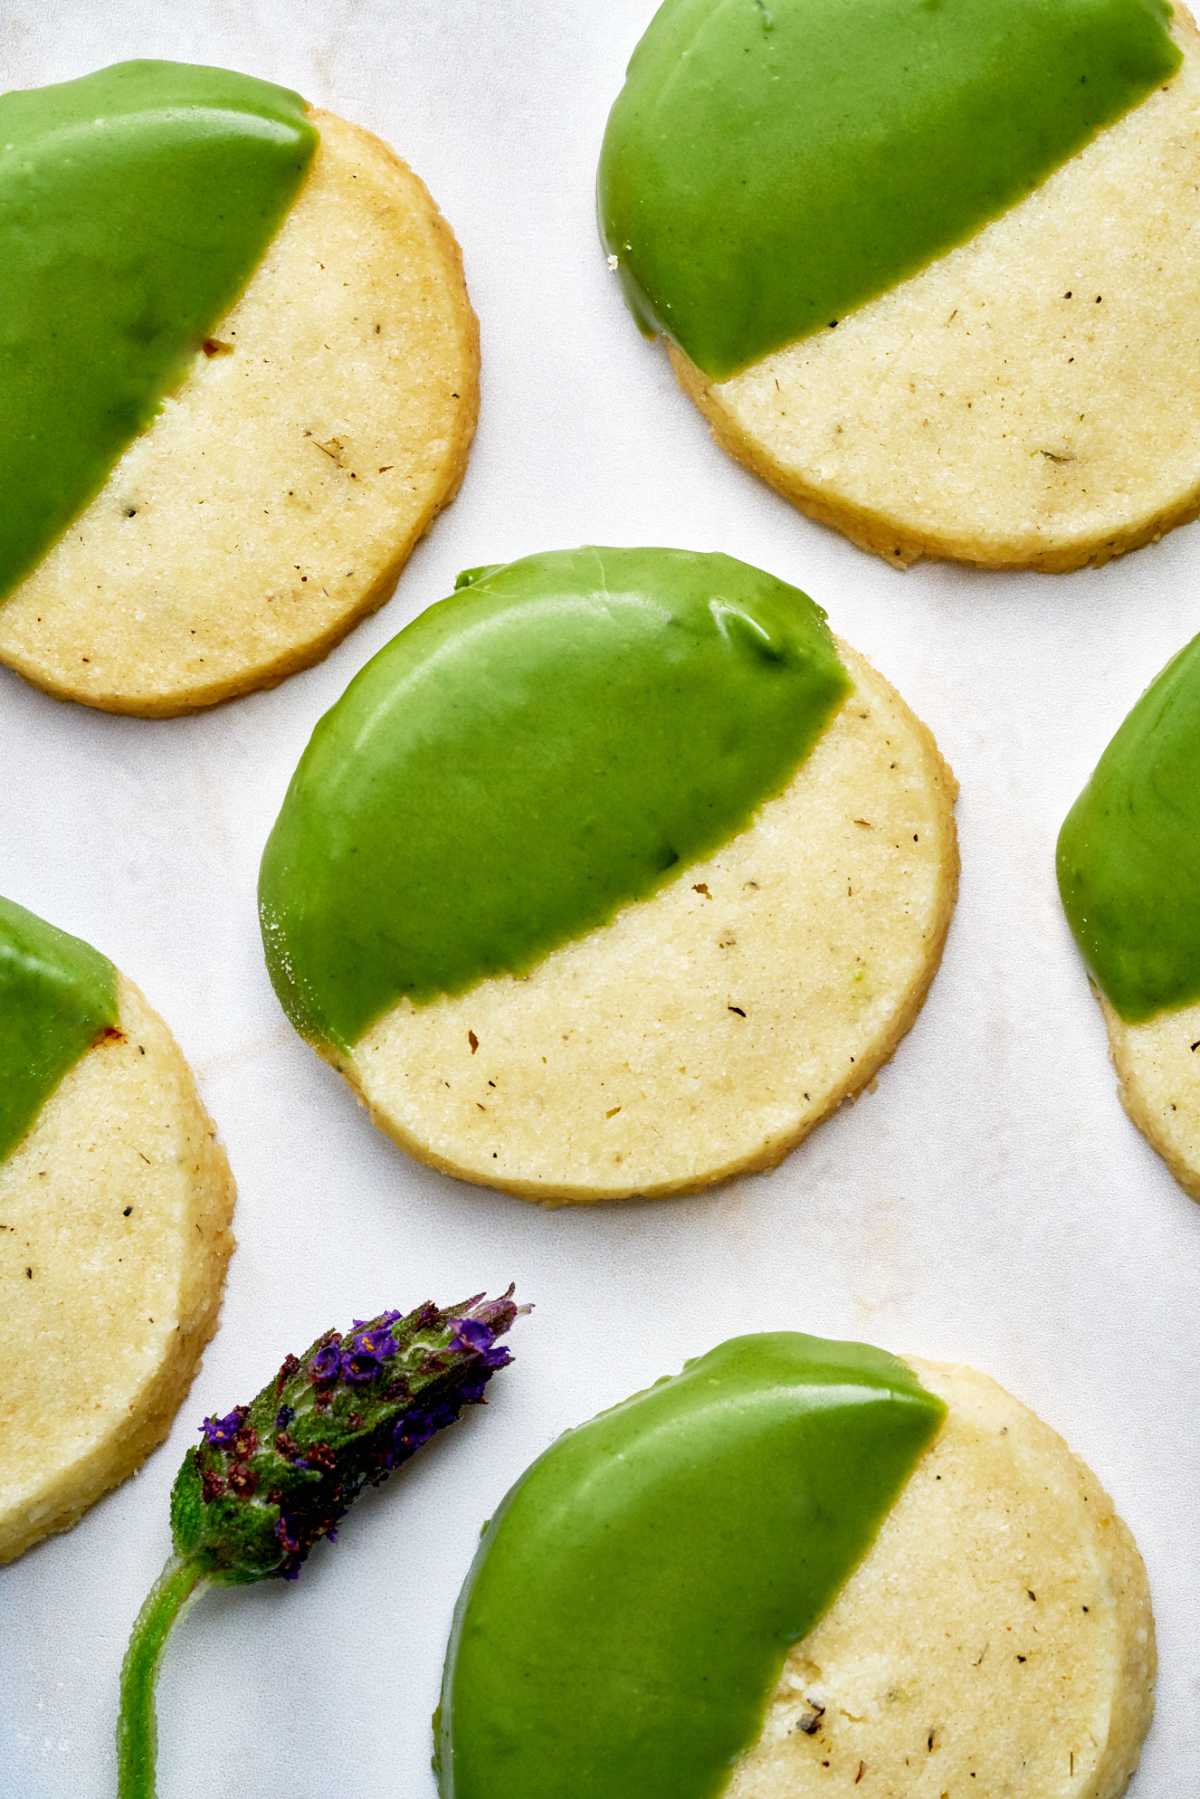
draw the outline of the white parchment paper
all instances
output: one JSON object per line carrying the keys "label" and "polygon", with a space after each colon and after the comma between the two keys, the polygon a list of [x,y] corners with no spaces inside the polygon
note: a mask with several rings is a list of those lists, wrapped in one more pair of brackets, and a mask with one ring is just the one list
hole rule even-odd
{"label": "white parchment paper", "polygon": [[[190,1054],[239,1180],[238,1238],[221,1327],[166,1447],[73,1530],[0,1572],[0,1794],[5,1799],[101,1799],[112,1790],[116,1676],[129,1624],[166,1551],[168,1488],[201,1416],[251,1396],[288,1350],[354,1315],[516,1282],[536,1307],[492,1402],[356,1511],[337,1546],[315,1554],[300,1583],[204,1597],[171,1644],[161,1686],[162,1799],[338,1799],[349,1792],[433,1799],[429,1728],[451,1609],[482,1523],[517,1473],[561,1431],[735,1331],[795,1327],[987,1368],[1059,1428],[1095,1467],[1138,1537],[1154,1583],[1162,1664],[1158,1709],[1135,1799],[1188,1799],[1200,1789],[1200,1431],[1200,1216],[1119,1110],[1101,1023],[1056,901],[1052,845],[1062,816],[1138,691],[1200,626],[1200,525],[1097,573],[1007,578],[925,566],[901,576],[809,522],[725,459],[624,312],[593,229],[593,174],[603,123],[652,0],[7,0],[0,7],[0,81],[36,85],[140,54],[228,64],[283,82],[384,135],[427,181],[460,239],[483,334],[484,398],[480,435],[461,497],[412,560],[392,601],[317,668],[270,692],[186,721],[117,720],[54,702],[0,671],[0,890],[100,946],[145,989]],[[272,995],[260,955],[253,896],[260,849],[311,726],[373,652],[470,566],[584,541],[724,549],[808,589],[932,727],[961,780],[962,896],[943,967],[919,1023],[872,1093],[824,1127],[778,1170],[696,1200],[550,1213],[424,1171],[373,1132],[341,1083],[289,1030]]]}

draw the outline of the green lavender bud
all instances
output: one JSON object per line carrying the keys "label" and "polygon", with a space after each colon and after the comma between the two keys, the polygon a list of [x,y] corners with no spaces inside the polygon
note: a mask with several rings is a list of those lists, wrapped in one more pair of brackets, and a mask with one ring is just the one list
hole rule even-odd
{"label": "green lavender bud", "polygon": [[389,1311],[368,1322],[356,1321],[349,1335],[328,1331],[299,1358],[288,1356],[274,1379],[249,1405],[203,1423],[204,1441],[186,1456],[172,1495],[172,1528],[177,1554],[200,1563],[208,1577],[227,1582],[248,1582],[275,1575],[293,1579],[316,1541],[333,1534],[339,1519],[366,1485],[381,1482],[468,1404],[480,1401],[490,1376],[512,1358],[495,1340],[519,1314],[510,1293],[494,1301],[476,1299],[442,1311],[430,1302],[406,1316]]}
{"label": "green lavender bud", "polygon": [[202,1423],[203,1441],[187,1453],[172,1491],[171,1518],[175,1552],[138,1616],[123,1667],[118,1738],[118,1799],[154,1799],[156,1751],[153,1687],[167,1634],[194,1594],[207,1583],[241,1584],[273,1576],[293,1579],[318,1539],[335,1535],[337,1523],[365,1486],[381,1482],[470,1404],[482,1402],[487,1382],[512,1356],[496,1341],[528,1307],[517,1307],[510,1290],[498,1299],[476,1298],[444,1310],[428,1302],[406,1316],[394,1311],[354,1324],[347,1335],[329,1330],[301,1357],[287,1356],[273,1381],[248,1404]]}

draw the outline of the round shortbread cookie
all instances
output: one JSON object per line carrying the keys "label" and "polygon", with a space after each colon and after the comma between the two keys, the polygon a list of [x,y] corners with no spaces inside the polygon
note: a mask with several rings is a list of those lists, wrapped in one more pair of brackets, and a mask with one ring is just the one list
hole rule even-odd
{"label": "round shortbread cookie", "polygon": [[1128,1113],[1191,1195],[1200,1200],[1200,918],[1196,758],[1200,743],[1200,637],[1184,647],[1145,690],[1111,739],[1059,831],[1055,866],[1063,908],[1105,1019],[1122,1101]]}
{"label": "round shortbread cookie", "polygon": [[958,886],[953,779],[931,736],[895,692],[856,652],[837,646],[855,686],[783,792],[765,804],[749,826],[652,895],[624,907],[610,923],[553,951],[527,973],[488,978],[467,991],[418,1006],[406,1000],[389,1009],[346,1056],[324,1051],[356,1088],[375,1122],[411,1153],[445,1172],[546,1203],[581,1202],[693,1190],[741,1172],[773,1166],[828,1114],[870,1082],[912,1024],[940,960]]}
{"label": "round shortbread cookie", "polygon": [[28,576],[0,604],[0,660],[56,695],[106,710],[156,716],[184,713],[276,682],[322,657],[357,621],[386,600],[408,555],[461,483],[478,408],[478,334],[454,237],[420,180],[376,137],[327,113],[313,112],[320,141],[300,193],[240,299],[216,327],[183,384],[116,464],[100,492]]}
{"label": "round shortbread cookie", "polygon": [[230,1249],[233,1179],[188,1067],[165,1025],[130,982],[118,978],[119,1024],[83,1055],[45,1102],[27,1135],[0,1165],[0,1272],[7,1298],[0,1326],[0,1352],[6,1372],[0,1397],[0,1562],[11,1560],[48,1533],[67,1528],[106,1491],[128,1476],[165,1435],[214,1329]]}
{"label": "round shortbread cookie", "polygon": [[[1135,1768],[1152,1713],[1156,1639],[1146,1573],[1134,1542],[1093,1475],[1050,1428],[988,1378],[969,1369],[900,1361],[870,1347],[780,1333],[731,1340],[559,1439],[534,1462],[493,1512],[458,1601],[446,1656],[434,1759],[443,1799],[488,1799],[518,1789],[526,1799],[720,1793],[727,1799],[792,1799],[861,1789],[885,1799],[939,1799],[978,1791],[996,1799],[1120,1799]],[[522,1629],[513,1636],[511,1619],[523,1598]]]}
{"label": "round shortbread cookie", "polygon": [[911,1361],[923,1385],[948,1403],[947,1419],[882,1525],[878,1539],[819,1624],[789,1655],[759,1741],[739,1762],[727,1799],[800,1799],[844,1790],[890,1799],[942,1799],[961,1792],[1018,1799],[1120,1799],[1133,1773],[1151,1717],[1155,1658],[1154,1629],[1145,1570],[1135,1543],[1093,1474],[1049,1427],[987,1377],[968,1369]]}
{"label": "round shortbread cookie", "polygon": [[1172,30],[1184,60],[1175,76],[1087,144],[1010,210],[891,290],[722,381],[707,377],[673,344],[670,355],[682,385],[708,419],[720,444],[807,513],[899,566],[930,555],[983,565],[1061,571],[1104,562],[1196,517],[1200,505],[1200,343],[1192,324],[1200,302],[1200,233],[1194,225],[1200,163],[1200,40],[1188,12],[1176,5]]}
{"label": "round shortbread cookie", "polygon": [[1123,1021],[1108,1001],[1098,994],[1108,1029],[1110,1047],[1122,1102],[1131,1120],[1166,1161],[1176,1179],[1195,1200],[1200,1198],[1200,1003],[1162,1013],[1144,1022]]}

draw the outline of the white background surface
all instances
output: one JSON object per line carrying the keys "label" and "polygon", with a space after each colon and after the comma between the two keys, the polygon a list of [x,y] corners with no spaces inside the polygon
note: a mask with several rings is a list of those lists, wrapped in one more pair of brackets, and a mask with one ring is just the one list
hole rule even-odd
{"label": "white background surface", "polygon": [[[1057,905],[1052,850],[1058,824],[1102,747],[1147,680],[1200,626],[1200,525],[1098,573],[1006,578],[926,566],[901,576],[802,518],[724,458],[624,312],[594,235],[591,187],[604,118],[653,0],[120,0],[5,0],[0,13],[0,83],[33,86],[137,54],[229,64],[285,83],[383,134],[427,181],[460,239],[483,334],[483,416],[463,494],[410,563],[393,601],[314,670],[202,718],[156,723],[108,718],[53,702],[0,670],[0,888],[103,949],[145,989],[190,1054],[239,1180],[238,1239],[220,1330],[166,1447],[72,1531],[0,1572],[0,1796],[9,1799],[100,1799],[111,1790],[115,1680],[129,1623],[168,1549],[168,1488],[200,1417],[253,1394],[287,1351],[354,1315],[516,1282],[538,1308],[513,1339],[520,1360],[493,1388],[495,1399],[355,1512],[336,1548],[317,1552],[299,1584],[205,1596],[171,1643],[161,1689],[162,1799],[338,1799],[349,1791],[432,1799],[429,1727],[451,1608],[482,1522],[514,1477],[560,1431],[736,1331],[797,1327],[985,1367],[1062,1430],[1106,1482],[1145,1551],[1155,1592],[1162,1664],[1158,1713],[1134,1799],[1187,1799],[1200,1788],[1200,1445],[1200,1215],[1119,1111],[1101,1023]],[[313,723],[370,655],[469,566],[583,541],[668,544],[733,552],[807,588],[930,724],[961,779],[962,901],[928,1006],[875,1092],[822,1128],[778,1170],[695,1200],[550,1214],[419,1169],[371,1129],[342,1084],[288,1029],[265,978],[253,906],[258,854]]]}

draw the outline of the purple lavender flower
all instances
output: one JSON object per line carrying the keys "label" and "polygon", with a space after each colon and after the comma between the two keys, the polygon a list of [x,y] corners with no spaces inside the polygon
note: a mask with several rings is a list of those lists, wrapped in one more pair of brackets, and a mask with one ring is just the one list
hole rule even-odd
{"label": "purple lavender flower", "polygon": [[287,1357],[273,1382],[248,1406],[204,1423],[204,1440],[180,1472],[172,1505],[178,1553],[199,1561],[212,1578],[239,1581],[278,1575],[293,1578],[313,1546],[332,1529],[364,1486],[379,1483],[470,1405],[482,1402],[488,1382],[512,1357],[497,1341],[521,1313],[510,1291],[493,1301],[479,1296],[445,1311],[428,1302],[407,1315],[389,1310],[370,1320],[355,1320],[350,1333],[325,1332],[301,1358]]}
{"label": "purple lavender flower", "polygon": [[236,1407],[223,1418],[212,1416],[204,1419],[200,1427],[207,1445],[215,1447],[223,1447],[232,1443],[241,1429],[247,1414],[247,1407]]}
{"label": "purple lavender flower", "polygon": [[239,1585],[275,1575],[293,1581],[320,1537],[334,1540],[340,1518],[367,1485],[380,1483],[472,1404],[482,1402],[488,1381],[512,1358],[496,1342],[528,1308],[515,1304],[512,1288],[495,1300],[476,1297],[444,1311],[429,1301],[407,1315],[389,1310],[368,1321],[356,1320],[347,1336],[328,1330],[300,1357],[287,1355],[275,1376],[250,1404],[202,1421],[202,1442],[188,1451],[171,1494],[173,1553],[134,1626],[123,1670],[117,1745],[121,1794],[152,1791],[154,1758],[154,1686],[164,1638],[192,1592],[208,1581]]}
{"label": "purple lavender flower", "polygon": [[353,1384],[361,1384],[376,1379],[383,1369],[384,1363],[397,1355],[397,1345],[389,1326],[381,1322],[373,1326],[362,1325],[362,1321],[356,1321],[356,1328],[345,1341],[341,1353],[339,1370],[341,1378]]}
{"label": "purple lavender flower", "polygon": [[311,1357],[310,1369],[312,1380],[322,1383],[335,1381],[341,1371],[342,1360],[340,1346],[340,1338],[335,1332],[331,1340],[322,1344]]}
{"label": "purple lavender flower", "polygon": [[489,1369],[501,1368],[508,1365],[512,1358],[510,1353],[505,1347],[493,1348],[496,1333],[492,1326],[478,1318],[467,1317],[452,1321],[452,1331],[451,1346],[457,1350],[476,1351],[481,1355],[484,1366]]}
{"label": "purple lavender flower", "polygon": [[397,1352],[397,1345],[389,1326],[380,1324],[375,1326],[365,1326],[354,1331],[346,1341],[351,1353],[372,1355],[381,1360],[391,1359]]}
{"label": "purple lavender flower", "polygon": [[393,1432],[391,1453],[397,1466],[413,1454],[436,1434],[438,1425],[429,1418],[428,1414],[415,1412],[405,1415],[396,1425]]}
{"label": "purple lavender flower", "polygon": [[341,1360],[340,1377],[349,1384],[363,1384],[375,1380],[382,1371],[383,1364],[379,1356],[365,1352],[344,1352]]}

